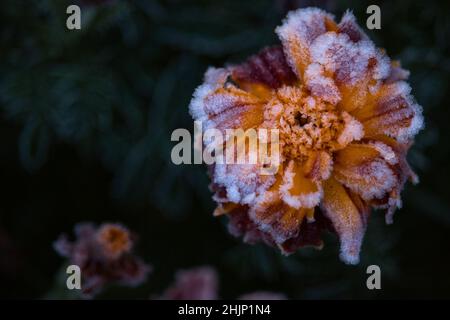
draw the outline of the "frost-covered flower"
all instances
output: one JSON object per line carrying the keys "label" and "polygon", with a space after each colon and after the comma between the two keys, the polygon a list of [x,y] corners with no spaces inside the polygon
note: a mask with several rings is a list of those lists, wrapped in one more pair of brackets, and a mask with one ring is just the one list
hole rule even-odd
{"label": "frost-covered flower", "polygon": [[338,234],[341,244],[341,260],[352,265],[358,263],[360,248],[371,208],[383,208],[387,210],[386,221],[391,224],[394,210],[401,206],[400,193],[407,178],[416,183],[417,178],[408,165],[405,157],[415,135],[423,126],[422,110],[410,94],[411,89],[405,81],[408,74],[398,63],[390,60],[382,49],[377,48],[360,28],[351,12],[346,12],[339,23],[335,22],[333,16],[317,8],[305,8],[289,13],[283,24],[276,29],[282,46],[266,48],[242,64],[220,68],[211,68],[206,72],[204,84],[196,90],[190,105],[190,112],[195,120],[202,121],[204,129],[215,128],[224,133],[226,129],[280,129],[281,165],[275,176],[260,175],[261,164],[217,164],[210,167],[214,199],[218,204],[215,215],[227,213],[230,218],[229,230],[236,235],[243,235],[246,242],[262,241],[278,247],[285,253],[290,253],[305,245],[322,246],[320,233],[325,229],[333,230]]}
{"label": "frost-covered flower", "polygon": [[119,224],[105,223],[97,228],[92,223],[81,223],[76,225],[74,229],[76,238],[75,242],[70,242],[65,234],[61,235],[58,240],[54,242],[54,248],[60,255],[69,259],[69,263],[79,266],[81,270],[82,286],[81,290],[85,297],[92,297],[96,294],[107,284],[115,282],[128,286],[135,286],[139,285],[144,281],[151,270],[150,266],[146,264],[139,258],[133,255],[132,251],[134,244],[134,237],[127,228]]}

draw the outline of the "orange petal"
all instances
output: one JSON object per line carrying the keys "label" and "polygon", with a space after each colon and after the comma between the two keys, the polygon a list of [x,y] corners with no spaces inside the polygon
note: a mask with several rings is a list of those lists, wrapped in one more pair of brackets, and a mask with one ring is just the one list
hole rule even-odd
{"label": "orange petal", "polygon": [[240,128],[244,130],[256,127],[261,124],[264,118],[264,101],[253,95],[237,88],[219,88],[204,98],[204,107],[208,116],[206,127],[211,126],[220,130]]}
{"label": "orange petal", "polygon": [[400,61],[396,60],[395,60],[391,62],[391,68],[390,73],[388,77],[384,82],[388,84],[393,83],[398,81],[407,80],[409,76],[410,72],[409,71],[402,68],[401,65]]}
{"label": "orange petal", "polygon": [[240,206],[239,204],[231,202],[226,202],[228,203],[219,203],[219,204],[216,208],[213,213],[213,216],[220,216],[229,213],[235,209],[239,206]]}
{"label": "orange petal", "polygon": [[299,209],[292,208],[280,199],[278,197],[278,200],[271,203],[262,204],[251,209],[250,208],[249,214],[252,220],[258,227],[258,229],[270,235],[276,244],[281,244],[287,240],[298,235],[299,229],[308,209],[303,208]]}
{"label": "orange petal", "polygon": [[[342,110],[349,111],[353,111],[353,105],[362,106],[367,93],[376,88],[377,83],[388,76],[390,66],[387,57],[378,49],[373,44],[366,41],[360,41],[354,42],[345,34],[331,32],[327,32],[319,36],[313,43],[310,48],[312,64],[308,68],[309,79],[314,79],[318,78],[320,83],[325,83],[330,81],[326,79],[333,79],[335,86],[338,87],[341,94],[339,100],[343,100],[340,106]],[[310,70],[315,65],[319,65],[323,68],[314,67],[315,71]],[[333,87],[327,84],[327,87]]]}
{"label": "orange petal", "polygon": [[304,165],[304,172],[305,178],[317,181],[328,179],[332,169],[333,162],[331,156],[327,152],[323,151],[310,152],[312,153],[308,157],[308,158]]}
{"label": "orange petal", "polygon": [[309,220],[313,220],[314,214],[314,208],[309,209],[305,208],[295,209],[282,200],[281,195],[279,191],[284,179],[283,180],[284,173],[280,171],[276,178],[275,183],[265,192],[256,199],[255,204],[249,209],[249,216],[253,222],[257,225],[260,230],[270,235],[275,242],[280,245],[287,240],[298,235],[299,230],[301,223],[306,216]]}
{"label": "orange petal", "polygon": [[351,11],[346,11],[338,25],[338,32],[347,34],[351,41],[356,42],[367,39],[368,38],[367,36],[362,30],[357,23],[355,17],[352,13]]}
{"label": "orange petal", "polygon": [[323,183],[324,195],[321,205],[325,215],[330,219],[340,239],[341,247],[340,259],[349,264],[357,264],[359,261],[359,254],[365,231],[367,217],[369,213],[368,208],[363,205],[363,201],[359,199],[356,205],[353,198],[358,199],[356,195],[350,196],[350,192],[343,187],[338,181],[332,177]]}
{"label": "orange petal", "polygon": [[194,96],[189,107],[191,114],[195,120],[203,122],[203,129],[216,128],[223,131],[226,129],[241,128],[245,130],[249,128],[253,128],[262,123],[264,110],[263,109],[266,102],[263,98],[254,94],[245,91],[227,82],[230,72],[226,69],[218,69],[210,68],[205,75],[205,82],[195,90]]}
{"label": "orange petal", "polygon": [[387,225],[393,223],[393,216],[396,209],[401,207],[401,201],[400,194],[407,179],[409,179],[414,183],[418,183],[418,177],[412,170],[406,160],[406,155],[409,145],[407,145],[400,143],[394,139],[386,136],[378,136],[371,140],[367,140],[367,143],[377,149],[382,157],[389,163],[391,168],[396,175],[397,181],[395,185],[389,193],[383,199],[374,199],[372,205],[376,207],[388,209],[385,217]]}
{"label": "orange petal", "polygon": [[299,78],[302,79],[306,68],[310,62],[310,53],[309,49],[312,42],[320,35],[331,30],[336,30],[336,25],[333,20],[333,17],[324,11],[317,8],[309,8],[290,12],[283,24],[276,29],[277,34],[281,40],[287,60]]}
{"label": "orange petal", "polygon": [[383,84],[377,94],[369,100],[367,104],[362,108],[356,110],[351,114],[360,121],[364,127],[365,137],[371,137],[379,135],[387,135],[401,141],[406,141],[417,133],[423,127],[423,120],[421,107],[415,103],[410,95],[410,88],[405,82],[398,82],[391,84]]}
{"label": "orange petal", "polygon": [[341,95],[339,89],[336,85],[334,80],[330,77],[325,75],[326,73],[324,69],[320,64],[316,63],[311,63],[306,69],[304,73],[304,80],[306,84],[312,95],[325,101],[332,104],[337,104],[341,99]]}

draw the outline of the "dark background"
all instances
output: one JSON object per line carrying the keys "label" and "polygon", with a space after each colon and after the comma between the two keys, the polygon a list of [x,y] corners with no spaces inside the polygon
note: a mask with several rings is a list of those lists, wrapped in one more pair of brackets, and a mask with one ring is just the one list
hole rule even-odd
{"label": "dark background", "polygon": [[[357,1],[221,0],[121,1],[5,0],[0,2],[0,280],[0,298],[65,298],[57,277],[64,262],[52,249],[52,242],[63,232],[71,233],[74,224],[81,221],[121,222],[140,235],[136,252],[155,268],[146,283],[137,289],[110,287],[98,298],[146,298],[164,291],[178,269],[208,264],[217,268],[220,278],[220,297],[231,298],[255,290],[282,291],[291,298],[450,298],[450,164],[449,160],[450,6],[449,1]],[[170,162],[171,132],[180,127],[194,130],[187,108],[193,91],[202,81],[207,66],[241,61],[264,46],[278,43],[274,30],[288,10],[311,5],[320,6],[340,17],[347,8],[351,8],[365,30],[366,7],[374,2],[381,6],[382,30],[366,31],[377,45],[385,48],[391,58],[401,60],[404,67],[411,71],[410,81],[415,97],[424,108],[426,124],[409,155],[409,161],[422,180],[418,186],[408,185],[403,194],[404,207],[396,213],[394,225],[386,226],[381,211],[372,216],[363,246],[361,264],[349,267],[338,260],[338,244],[334,236],[327,236],[323,251],[307,249],[286,258],[270,247],[245,245],[227,233],[225,219],[212,218],[213,203],[204,166],[175,166]],[[82,10],[82,31],[68,31],[65,26],[67,5],[80,3]],[[365,269],[372,264],[380,265],[382,272],[382,290],[367,291]]]}

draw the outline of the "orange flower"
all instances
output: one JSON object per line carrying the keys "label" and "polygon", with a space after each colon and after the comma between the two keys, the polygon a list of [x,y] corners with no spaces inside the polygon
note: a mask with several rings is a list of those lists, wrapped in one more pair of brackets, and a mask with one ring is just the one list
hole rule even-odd
{"label": "orange flower", "polygon": [[267,48],[240,65],[208,70],[203,84],[195,92],[190,108],[193,119],[204,122],[204,128],[214,128],[223,132],[227,129],[278,129],[280,134],[281,166],[275,176],[260,175],[260,164],[217,164],[211,167],[213,198],[218,204],[215,215],[227,213],[230,218],[230,230],[233,234],[243,235],[246,242],[262,241],[277,246],[285,253],[289,253],[304,245],[321,246],[320,234],[323,229],[335,230],[341,241],[341,260],[352,265],[358,263],[360,248],[371,208],[387,208],[386,221],[391,224],[394,210],[401,205],[400,193],[407,178],[416,183],[417,178],[408,165],[405,157],[414,137],[423,124],[421,107],[415,103],[405,80],[408,74],[397,62],[391,62],[382,49],[377,49],[358,26],[352,13],[347,11],[338,25],[332,15],[316,8],[308,8],[291,12],[276,31],[283,46]]}

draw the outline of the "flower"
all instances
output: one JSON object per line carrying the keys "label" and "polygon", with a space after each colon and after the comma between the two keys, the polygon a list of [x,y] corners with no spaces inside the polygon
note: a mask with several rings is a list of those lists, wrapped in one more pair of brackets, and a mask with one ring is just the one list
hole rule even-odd
{"label": "flower", "polygon": [[79,266],[81,270],[81,277],[83,281],[81,290],[84,297],[90,298],[101,291],[102,288],[107,284],[115,282],[128,286],[137,286],[144,282],[152,268],[146,264],[139,258],[133,255],[131,251],[134,245],[135,239],[128,229],[120,224],[104,223],[97,228],[91,223],[80,223],[75,226],[74,230],[77,239],[73,242],[69,241],[66,235],[62,234],[54,244],[54,248],[60,255],[69,259],[69,263]]}
{"label": "flower", "polygon": [[333,16],[317,8],[306,8],[291,12],[276,30],[282,45],[266,48],[240,65],[207,69],[204,82],[195,92],[190,105],[190,112],[195,120],[202,121],[204,129],[213,128],[223,133],[228,129],[278,129],[281,164],[276,174],[269,176],[260,174],[261,160],[255,164],[215,164],[210,166],[212,197],[218,204],[215,215],[227,214],[230,219],[229,228],[232,234],[244,237],[244,241],[251,243],[261,241],[280,248],[287,255],[306,245],[322,246],[321,234],[324,229],[336,232],[340,239],[340,257],[345,263],[358,264],[361,246],[371,208],[386,208],[386,221],[391,224],[394,211],[401,206],[400,193],[406,181],[417,182],[417,177],[406,162],[406,154],[415,136],[423,125],[422,110],[410,94],[411,89],[405,81],[409,73],[396,61],[391,61],[382,49],[377,48],[357,24],[353,14],[348,10],[337,24]]}

